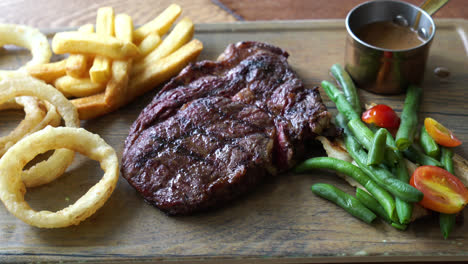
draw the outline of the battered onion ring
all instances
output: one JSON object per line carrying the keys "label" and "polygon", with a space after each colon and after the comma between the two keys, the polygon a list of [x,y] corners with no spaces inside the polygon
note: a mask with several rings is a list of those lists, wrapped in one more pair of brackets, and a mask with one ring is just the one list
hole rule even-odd
{"label": "battered onion ring", "polygon": [[[29,66],[34,65],[48,63],[52,55],[49,43],[46,36],[37,29],[23,25],[5,24],[0,24],[0,46],[7,44],[12,44],[26,48],[30,50],[32,55],[32,59],[24,66]],[[25,67],[21,67],[21,69]]]}
{"label": "battered onion ring", "polygon": [[[42,100],[47,101],[56,107],[58,112],[64,120],[66,126],[71,127],[79,127],[79,122],[77,110],[61,93],[51,86],[24,73],[12,71],[13,72],[0,72],[0,104],[18,96],[35,96]],[[28,187],[38,186],[52,181],[61,175],[72,162],[74,157],[74,152],[67,149],[58,149],[46,160],[36,164],[28,170],[24,171],[22,175],[24,183]]]}
{"label": "battered onion ring", "polygon": [[[7,152],[0,161],[0,198],[11,213],[26,223],[37,227],[50,228],[66,227],[72,225],[76,225],[94,213],[105,203],[112,193],[117,183],[119,172],[118,158],[113,148],[108,145],[104,140],[97,135],[85,130],[81,128],[74,128],[62,127],[56,128],[48,126],[44,129],[34,133],[24,138],[7,151]],[[24,199],[26,189],[21,179],[20,175],[23,167],[38,154],[55,148],[68,148],[87,156],[92,159],[99,161],[104,172],[103,178],[84,195],[73,204],[57,212],[43,211],[36,211],[31,208]]]}
{"label": "battered onion ring", "polygon": [[29,133],[29,132],[41,122],[46,114],[44,110],[41,107],[41,102],[37,99],[33,97],[27,96],[20,97],[16,97],[13,101],[5,103],[0,106],[0,110],[9,109],[14,109],[23,107],[25,114],[24,118],[17,127],[13,130],[6,136],[0,137],[0,157],[13,145],[19,140]]}

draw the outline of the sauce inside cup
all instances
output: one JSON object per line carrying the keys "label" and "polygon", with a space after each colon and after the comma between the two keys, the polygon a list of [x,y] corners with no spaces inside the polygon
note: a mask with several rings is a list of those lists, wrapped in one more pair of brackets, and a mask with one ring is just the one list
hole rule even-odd
{"label": "sauce inside cup", "polygon": [[378,22],[374,22],[363,26],[357,30],[356,34],[358,38],[370,45],[381,48],[385,49],[396,50],[404,50],[416,47],[422,44],[425,40],[420,38],[415,30],[410,27],[399,25],[391,21],[380,21]]}

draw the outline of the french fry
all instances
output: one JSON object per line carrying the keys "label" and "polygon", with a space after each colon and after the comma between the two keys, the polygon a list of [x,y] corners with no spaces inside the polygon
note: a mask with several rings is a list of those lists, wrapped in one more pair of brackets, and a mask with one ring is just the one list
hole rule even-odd
{"label": "french fry", "polygon": [[104,99],[105,95],[103,92],[94,95],[76,99],[70,100],[75,106],[77,108],[80,120],[87,120],[92,119],[110,112],[114,110],[106,103]]}
{"label": "french fry", "polygon": [[133,38],[136,43],[140,43],[146,36],[155,31],[159,36],[163,36],[164,34],[168,32],[173,23],[179,16],[182,10],[180,6],[176,4],[172,4],[161,13],[161,14],[151,21],[143,25],[136,30],[135,30],[133,34]]}
{"label": "french fry", "polygon": [[[68,57],[66,65],[66,71],[67,75],[72,76],[70,77],[80,78],[85,76],[88,69],[88,62],[89,56],[87,56],[83,54],[72,54]],[[91,24],[87,24],[82,26],[77,30],[80,32],[89,33],[93,33],[94,31],[94,26]]]}
{"label": "french fry", "polygon": [[142,71],[156,61],[170,54],[185,44],[193,37],[194,31],[194,24],[190,19],[186,17],[180,21],[158,47],[145,57],[137,62],[135,64],[132,70],[132,77]]}
{"label": "french fry", "polygon": [[93,95],[102,92],[105,88],[105,84],[97,83],[92,82],[89,78],[76,78],[66,75],[55,80],[54,85],[58,90],[65,94],[72,96],[79,97],[83,97]]}
{"label": "french fry", "polygon": [[140,51],[140,55],[138,59],[142,58],[149,54],[151,52],[156,48],[157,48],[160,43],[161,43],[161,39],[159,35],[155,32],[153,32],[145,37],[140,43],[138,47],[139,47]]}
{"label": "french fry", "polygon": [[181,70],[190,62],[195,60],[201,52],[203,48],[203,44],[197,39],[194,39],[183,46],[173,53],[166,57],[154,62],[142,72],[131,78],[129,83],[127,101],[141,95],[175,75]]}
{"label": "french fry", "polygon": [[65,75],[66,73],[66,65],[67,61],[65,60],[61,60],[61,61],[43,64],[39,64],[30,66],[27,66],[26,68],[29,74],[34,77],[42,80],[49,84],[52,83],[58,78]]}
{"label": "french fry", "polygon": [[[126,99],[128,81],[129,79],[129,75],[132,64],[132,60],[117,60],[113,62],[112,69],[112,76],[110,80],[107,84],[105,92],[105,99],[106,103],[112,107],[122,105]],[[118,14],[115,19],[115,34],[117,38],[123,40],[132,42],[133,37],[133,23],[131,17],[125,14]]]}
{"label": "french fry", "polygon": [[139,50],[137,46],[131,42],[119,40],[114,37],[99,35],[95,33],[85,33],[74,31],[70,32],[62,32],[55,34],[55,35],[52,41],[52,49],[56,54],[75,53],[80,53],[101,55],[113,59],[121,59],[119,60],[134,58],[139,56]]}
{"label": "french fry", "polygon": [[[92,82],[99,83],[105,83],[110,79],[111,75],[111,61],[110,59],[100,55],[99,55],[94,59],[94,63],[89,71],[90,78]],[[113,8],[109,7],[98,8],[96,23],[96,33],[101,35],[114,36],[114,12]]]}

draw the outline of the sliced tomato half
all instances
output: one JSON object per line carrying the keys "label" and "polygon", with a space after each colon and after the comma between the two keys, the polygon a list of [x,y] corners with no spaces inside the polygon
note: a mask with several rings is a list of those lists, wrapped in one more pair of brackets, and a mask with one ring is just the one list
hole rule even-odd
{"label": "sliced tomato half", "polygon": [[418,167],[414,172],[410,180],[410,184],[422,192],[425,195],[419,203],[424,207],[441,213],[452,214],[456,213],[462,210],[468,202],[468,191],[461,181],[449,172],[439,167],[426,165]]}
{"label": "sliced tomato half", "polygon": [[379,104],[372,107],[363,113],[361,119],[366,123],[370,124],[374,124],[379,127],[390,129],[394,129],[399,127],[400,122],[400,118],[398,116],[391,107],[383,104]]}
{"label": "sliced tomato half", "polygon": [[427,117],[429,118],[425,118],[424,124],[427,131],[430,136],[439,144],[443,146],[450,147],[455,147],[461,145],[462,143],[451,131],[441,124],[432,118]]}

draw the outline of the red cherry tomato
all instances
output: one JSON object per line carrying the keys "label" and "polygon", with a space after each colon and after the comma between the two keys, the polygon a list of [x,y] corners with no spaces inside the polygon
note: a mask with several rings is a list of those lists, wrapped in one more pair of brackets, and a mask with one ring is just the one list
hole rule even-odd
{"label": "red cherry tomato", "polygon": [[439,167],[426,165],[418,167],[414,172],[410,180],[410,184],[422,192],[424,195],[423,199],[419,202],[423,207],[439,212],[449,214],[453,214],[461,211],[468,202],[468,191],[460,180],[447,171]]}
{"label": "red cherry tomato", "polygon": [[426,118],[424,122],[425,127],[429,135],[439,144],[443,146],[450,147],[455,147],[461,145],[462,143],[451,131],[441,124],[435,120],[431,118]]}
{"label": "red cherry tomato", "polygon": [[362,115],[362,120],[366,123],[370,124],[374,124],[379,127],[390,129],[394,128],[398,128],[400,124],[400,119],[393,109],[386,105],[380,104],[374,106],[366,111]]}

